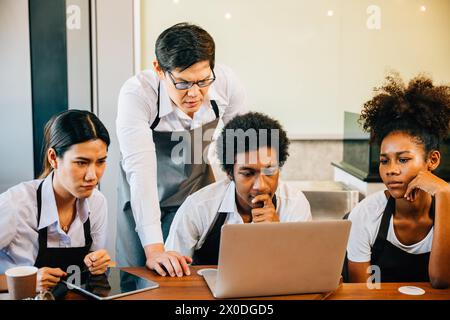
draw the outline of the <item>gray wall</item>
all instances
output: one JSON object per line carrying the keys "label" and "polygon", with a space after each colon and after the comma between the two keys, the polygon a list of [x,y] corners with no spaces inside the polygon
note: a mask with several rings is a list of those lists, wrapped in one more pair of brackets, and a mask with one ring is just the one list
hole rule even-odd
{"label": "gray wall", "polygon": [[[343,144],[342,140],[291,140],[289,151],[290,155],[281,171],[281,179],[285,181],[321,181],[334,180],[334,171],[331,162],[338,162],[342,161],[343,153]],[[225,173],[220,169],[220,165],[212,161],[215,176],[217,180],[226,177]]]}
{"label": "gray wall", "polygon": [[0,193],[19,182],[33,179],[33,150],[32,117],[30,58],[28,12],[28,0],[0,0],[0,138]]}
{"label": "gray wall", "polygon": [[338,162],[342,161],[343,153],[343,144],[342,140],[292,140],[289,150],[291,154],[281,172],[281,178],[284,180],[306,180],[310,181],[325,180],[333,180],[334,174],[333,167],[330,162]]}

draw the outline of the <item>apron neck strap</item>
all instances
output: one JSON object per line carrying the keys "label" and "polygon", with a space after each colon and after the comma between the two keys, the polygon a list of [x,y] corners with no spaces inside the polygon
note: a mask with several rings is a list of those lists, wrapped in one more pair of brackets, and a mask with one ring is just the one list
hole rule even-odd
{"label": "apron neck strap", "polygon": [[218,105],[217,104],[215,100],[210,100],[214,113],[215,113],[216,119],[218,119],[220,114],[219,111]]}
{"label": "apron neck strap", "polygon": [[[36,193],[37,199],[37,228],[39,228],[40,221],[41,217],[42,197],[42,186],[44,181],[42,181],[39,185],[39,186]],[[86,246],[91,246],[93,241],[91,234],[90,218],[88,216],[88,218],[83,225],[84,234]],[[48,227],[46,227],[38,231],[39,235],[39,236],[38,240],[40,249],[41,248],[47,248]]]}
{"label": "apron neck strap", "polygon": [[395,198],[391,196],[390,196],[383,214],[379,230],[377,237],[378,238],[382,240],[386,240],[390,222],[391,217],[394,215],[395,211]]}
{"label": "apron neck strap", "polygon": [[[379,238],[383,240],[386,240],[390,222],[390,218],[395,214],[395,198],[391,196],[390,196],[384,212],[383,215],[378,234],[377,238]],[[432,197],[432,201],[430,209],[429,214],[432,220],[434,221],[435,209],[435,199],[436,198]]]}
{"label": "apron neck strap", "polygon": [[36,193],[37,199],[37,226],[39,227],[41,215],[42,197],[42,186],[44,181],[42,181],[39,185]]}
{"label": "apron neck strap", "polygon": [[39,244],[39,248],[47,248],[47,227],[39,230],[39,226],[41,217],[42,197],[42,186],[44,181],[42,181],[39,185],[39,186],[37,190],[37,209],[38,213],[37,218],[37,226],[39,235],[38,240]]}
{"label": "apron neck strap", "polygon": [[[151,125],[150,127],[152,131],[153,130],[157,127],[160,121],[160,116],[159,118],[160,110],[160,84],[158,84],[157,101],[157,114],[155,119]],[[218,106],[215,100],[210,100],[211,105],[217,120],[219,118],[220,114]]]}
{"label": "apron neck strap", "polygon": [[151,130],[154,130],[158,125],[160,121],[159,112],[160,114],[160,83],[158,84],[157,101],[157,113],[156,117],[154,121],[150,126]]}

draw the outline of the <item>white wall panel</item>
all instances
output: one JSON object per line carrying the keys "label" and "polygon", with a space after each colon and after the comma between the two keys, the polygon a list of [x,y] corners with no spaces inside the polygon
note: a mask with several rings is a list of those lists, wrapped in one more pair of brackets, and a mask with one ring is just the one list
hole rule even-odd
{"label": "white wall panel", "polygon": [[142,68],[150,68],[154,55],[154,46],[157,36],[165,29],[176,23],[186,21],[198,24],[206,29],[214,37],[217,47],[216,53],[217,61],[231,66],[240,77],[247,89],[250,108],[267,113],[281,120],[292,138],[315,139],[340,138],[343,134],[344,111],[359,112],[364,102],[371,98],[373,87],[380,85],[389,69],[395,69],[408,79],[420,72],[429,72],[437,82],[450,83],[450,0],[444,0],[255,0],[142,0]]}
{"label": "white wall panel", "polygon": [[0,151],[0,193],[19,182],[33,179],[33,149],[31,83],[29,31],[28,14],[28,0],[0,0]]}
{"label": "white wall panel", "polygon": [[98,116],[107,127],[111,137],[106,170],[100,188],[108,200],[109,215],[108,236],[108,247],[110,254],[114,257],[115,249],[117,206],[117,186],[120,155],[116,133],[115,121],[117,112],[117,100],[120,89],[124,82],[134,74],[133,26],[133,0],[96,0],[96,35],[97,39],[96,48],[96,64],[93,68],[97,70],[97,92]]}

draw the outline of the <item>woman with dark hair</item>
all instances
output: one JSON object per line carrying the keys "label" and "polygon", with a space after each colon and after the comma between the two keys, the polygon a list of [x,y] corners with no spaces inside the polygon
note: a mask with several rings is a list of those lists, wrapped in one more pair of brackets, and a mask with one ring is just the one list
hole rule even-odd
{"label": "woman with dark hair", "polygon": [[[234,74],[229,68],[215,63],[215,43],[210,34],[201,27],[187,23],[179,23],[169,28],[160,34],[155,45],[155,58],[152,70],[145,70],[128,80],[121,89],[118,102],[117,133],[122,158],[121,163],[121,181],[119,185],[119,194],[117,251],[116,255],[119,266],[146,266],[161,275],[180,276],[190,273],[188,265],[191,259],[173,251],[165,251],[164,242],[177,209],[189,195],[214,181],[213,173],[204,156],[212,139],[212,134],[221,118],[226,123],[233,117],[246,111],[245,107],[244,90]],[[191,157],[175,152],[181,143],[185,146],[184,150],[192,151]]]}
{"label": "woman with dark hair", "polygon": [[105,197],[95,188],[105,171],[107,151],[110,141],[107,129],[93,113],[77,110],[70,110],[54,116],[45,126],[43,156],[43,171],[39,179],[21,183],[11,188],[0,196],[0,274],[10,267],[33,265],[39,268],[38,277],[38,288],[43,289],[53,287],[64,277],[69,266],[77,266],[81,269],[87,269],[93,274],[103,274],[110,263],[110,257],[104,248],[106,244],[107,210]]}
{"label": "woman with dark hair", "polygon": [[379,170],[381,178],[387,189],[369,196],[356,206],[349,215],[352,225],[347,253],[349,278],[350,282],[365,282],[374,270],[382,282],[431,282],[432,287],[443,288],[450,286],[450,187],[448,183],[432,173],[443,160],[439,151],[439,143],[449,135],[450,108],[450,86],[434,86],[432,80],[424,76],[419,76],[411,80],[406,87],[397,74],[387,77],[387,83],[378,90],[378,94],[364,105],[361,117],[364,129],[371,133],[371,142],[380,144],[380,159]]}

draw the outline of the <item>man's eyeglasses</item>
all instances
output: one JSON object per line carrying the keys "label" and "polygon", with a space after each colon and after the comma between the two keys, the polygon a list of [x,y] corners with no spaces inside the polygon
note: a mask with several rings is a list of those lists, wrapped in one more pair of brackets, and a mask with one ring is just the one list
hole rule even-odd
{"label": "man's eyeglasses", "polygon": [[198,81],[192,82],[183,81],[181,82],[176,82],[173,76],[170,71],[168,71],[169,77],[170,75],[171,80],[177,90],[185,90],[190,89],[193,85],[197,85],[201,88],[206,87],[210,85],[216,80],[216,76],[215,75],[214,70],[212,70],[213,78],[210,78]]}

